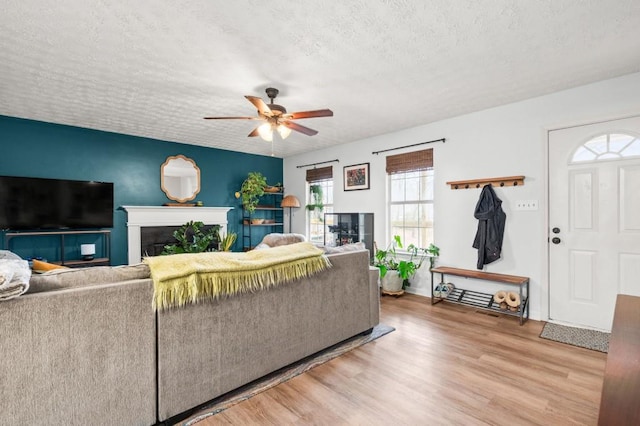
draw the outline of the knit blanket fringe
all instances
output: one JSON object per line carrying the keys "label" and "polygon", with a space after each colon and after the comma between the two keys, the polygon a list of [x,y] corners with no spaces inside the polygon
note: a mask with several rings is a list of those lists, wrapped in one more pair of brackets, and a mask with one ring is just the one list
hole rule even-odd
{"label": "knit blanket fringe", "polygon": [[207,300],[212,300],[241,293],[258,291],[315,274],[330,267],[330,262],[320,249],[306,242],[266,249],[249,251],[245,253],[215,252],[149,257],[143,260],[149,265],[154,286],[153,308],[159,310]]}

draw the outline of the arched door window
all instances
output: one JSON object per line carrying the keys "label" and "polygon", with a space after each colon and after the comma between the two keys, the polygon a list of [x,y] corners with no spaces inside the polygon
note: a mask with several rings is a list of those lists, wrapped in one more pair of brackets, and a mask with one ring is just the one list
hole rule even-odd
{"label": "arched door window", "polygon": [[570,163],[580,163],[610,160],[616,160],[634,157],[640,157],[640,138],[634,135],[618,133],[609,133],[592,138],[576,149],[571,159]]}

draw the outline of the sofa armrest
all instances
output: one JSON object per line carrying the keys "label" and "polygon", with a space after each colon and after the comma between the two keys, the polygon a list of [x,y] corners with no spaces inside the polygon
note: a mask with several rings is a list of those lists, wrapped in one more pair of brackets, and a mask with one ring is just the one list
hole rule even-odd
{"label": "sofa armrest", "polygon": [[379,324],[380,298],[379,275],[379,268],[373,266],[369,266],[369,279],[370,297],[372,320],[372,324]]}
{"label": "sofa armrest", "polygon": [[3,402],[3,408],[0,412],[0,424],[92,424],[105,421],[113,424],[146,425],[155,423],[155,318],[151,303],[153,289],[150,278],[116,283],[80,287],[29,294],[0,304],[0,344],[3,360],[0,364],[0,398]]}

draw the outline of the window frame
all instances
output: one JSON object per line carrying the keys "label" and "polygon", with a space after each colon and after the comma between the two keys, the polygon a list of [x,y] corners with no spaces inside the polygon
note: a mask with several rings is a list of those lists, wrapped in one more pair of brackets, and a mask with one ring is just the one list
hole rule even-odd
{"label": "window frame", "polygon": [[[568,164],[574,165],[585,164],[608,161],[616,161],[637,158],[640,154],[634,154],[628,155],[624,152],[633,147],[636,150],[640,144],[640,136],[625,132],[607,132],[591,137],[579,145],[573,152]],[[616,143],[615,138],[612,142],[612,137],[628,137],[629,141],[622,146],[616,149],[611,145]],[[607,148],[601,152],[589,145],[598,141],[600,139],[604,139],[602,141]],[[578,157],[586,155],[592,158],[582,159]]]}
{"label": "window frame", "polygon": [[[317,245],[324,245],[324,240],[327,229],[326,228],[327,225],[324,220],[324,213],[333,213],[334,199],[335,183],[333,178],[326,178],[306,183],[306,202],[305,207],[306,213],[305,217],[306,223],[306,234],[307,240]],[[319,223],[313,223],[314,215],[319,215],[313,210],[308,210],[307,205],[311,204],[311,186],[321,184],[323,187],[323,208],[321,217]],[[316,227],[313,234],[312,236],[312,227]],[[330,186],[330,191],[327,190]],[[329,195],[331,199],[329,201]]]}
{"label": "window frame", "polygon": [[[401,240],[406,246],[412,243],[419,247],[427,247],[434,239],[435,222],[434,213],[435,202],[434,185],[435,172],[433,166],[419,170],[412,170],[393,173],[387,173],[387,237],[388,241],[393,241],[393,236],[399,234],[393,229],[400,228],[403,230]],[[418,221],[417,226],[405,226],[407,221],[403,219],[403,223],[400,227],[394,225],[392,211],[394,206],[406,206],[408,205],[414,205],[418,206]],[[431,186],[426,189],[418,187],[418,199],[406,200],[406,183],[407,175],[417,173],[420,180],[420,186],[424,183]],[[405,190],[402,201],[394,201],[393,180],[398,178],[401,174],[406,182],[404,186]],[[430,206],[431,212],[431,226],[420,226],[420,206]],[[406,240],[406,229],[417,229],[418,241]],[[424,237],[426,241],[421,241],[421,236],[423,228],[427,233]],[[431,194],[431,198],[423,198],[423,194]]]}

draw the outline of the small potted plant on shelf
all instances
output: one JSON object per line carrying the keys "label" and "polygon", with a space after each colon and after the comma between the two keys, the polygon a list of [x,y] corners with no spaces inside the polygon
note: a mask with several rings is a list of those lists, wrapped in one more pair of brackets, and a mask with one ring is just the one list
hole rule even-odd
{"label": "small potted plant on shelf", "polygon": [[[376,250],[374,262],[374,266],[379,267],[380,273],[381,283],[383,290],[391,292],[399,292],[410,285],[409,279],[415,275],[417,271],[422,265],[425,259],[429,257],[430,265],[432,268],[436,258],[439,254],[439,248],[432,244],[427,248],[420,248],[412,244],[406,247],[405,252],[398,252],[397,249],[404,249],[400,236],[395,235],[392,242],[386,250]],[[408,259],[403,259],[403,257],[408,257]]]}
{"label": "small potted plant on shelf", "polygon": [[267,193],[280,193],[284,192],[284,190],[283,185],[279,182],[274,185],[269,185],[265,186],[264,191]]}
{"label": "small potted plant on shelf", "polygon": [[260,197],[264,195],[267,184],[266,178],[259,172],[249,172],[248,176],[242,183],[240,191],[235,193],[237,198],[242,197],[242,202],[244,207],[249,213],[253,213],[259,201]]}

